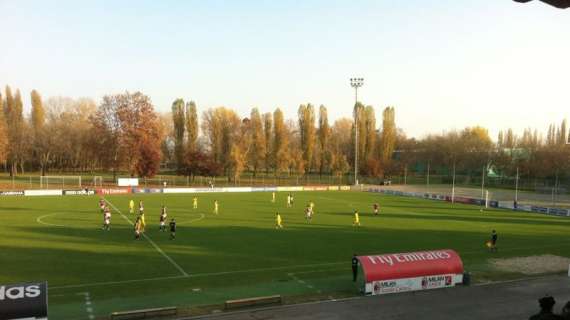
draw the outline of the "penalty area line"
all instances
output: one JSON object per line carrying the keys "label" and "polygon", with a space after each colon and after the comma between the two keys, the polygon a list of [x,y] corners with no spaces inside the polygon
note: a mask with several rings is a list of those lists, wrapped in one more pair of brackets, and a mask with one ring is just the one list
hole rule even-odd
{"label": "penalty area line", "polygon": [[[178,264],[159,247],[154,241],[143,232],[142,235],[161,255],[165,258],[180,272],[182,276],[187,277],[189,276]],[[126,216],[114,205],[109,201],[106,199],[104,199],[107,203],[113,207],[129,224],[134,225],[134,223]]]}

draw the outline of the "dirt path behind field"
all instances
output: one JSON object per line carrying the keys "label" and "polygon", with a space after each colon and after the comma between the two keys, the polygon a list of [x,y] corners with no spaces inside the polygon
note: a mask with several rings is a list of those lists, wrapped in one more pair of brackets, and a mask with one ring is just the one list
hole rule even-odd
{"label": "dirt path behind field", "polygon": [[562,257],[548,254],[546,255],[524,257],[520,257],[497,259],[490,259],[490,264],[495,268],[502,271],[511,272],[516,272],[530,275],[550,273],[563,272],[569,269],[570,262],[570,258]]}

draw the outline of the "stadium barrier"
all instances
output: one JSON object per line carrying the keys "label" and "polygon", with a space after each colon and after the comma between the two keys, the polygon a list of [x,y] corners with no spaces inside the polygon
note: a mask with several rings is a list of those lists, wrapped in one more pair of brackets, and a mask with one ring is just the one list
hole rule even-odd
{"label": "stadium barrier", "polygon": [[82,190],[65,190],[63,191],[63,195],[93,195],[95,194],[95,190],[84,189]]}
{"label": "stadium barrier", "polygon": [[24,190],[24,196],[59,196],[63,195],[63,190]]}
{"label": "stadium barrier", "polygon": [[303,187],[301,186],[296,186],[282,187],[278,186],[277,189],[277,191],[303,191]]}
{"label": "stadium barrier", "polygon": [[261,306],[277,304],[282,304],[282,295],[273,295],[271,296],[257,297],[233,300],[229,300],[225,302],[225,309],[228,310],[248,307]]}
{"label": "stadium barrier", "polygon": [[[529,205],[520,205],[514,206],[514,202],[510,201],[504,201],[488,200],[476,198],[462,197],[456,196],[453,201],[457,203],[476,205],[482,206],[486,204],[490,207],[514,210],[518,211],[538,213],[557,216],[570,217],[570,210],[559,208],[553,208]],[[367,192],[382,193],[390,195],[411,197],[443,201],[452,202],[452,197],[445,195],[425,193],[411,192],[407,192],[395,190],[391,190],[373,186],[368,186],[363,189]]]}
{"label": "stadium barrier", "polygon": [[112,195],[148,193],[209,193],[232,192],[269,192],[286,191],[290,192],[295,191],[351,191],[351,186],[291,186],[289,187],[234,187],[212,188],[150,188],[128,187],[118,187],[106,188],[67,190],[46,190],[42,189],[38,190],[8,191],[0,191],[0,196],[50,196],[73,195]]}
{"label": "stadium barrier", "polygon": [[0,196],[24,196],[24,191],[0,191]]}
{"label": "stadium barrier", "polygon": [[129,311],[117,312],[113,312],[110,317],[110,318],[114,320],[139,319],[150,319],[158,317],[167,316],[174,316],[178,314],[177,307],[166,307],[162,308],[157,308],[137,310]]}
{"label": "stadium barrier", "polygon": [[157,188],[132,188],[132,193],[162,193],[163,191],[163,189]]}
{"label": "stadium barrier", "polygon": [[363,276],[361,281],[362,291],[366,295],[373,295],[422,290],[451,287],[463,283],[463,278],[464,270],[462,261],[459,255],[453,250],[448,249],[427,251],[363,256],[357,256],[359,263],[361,273]]}

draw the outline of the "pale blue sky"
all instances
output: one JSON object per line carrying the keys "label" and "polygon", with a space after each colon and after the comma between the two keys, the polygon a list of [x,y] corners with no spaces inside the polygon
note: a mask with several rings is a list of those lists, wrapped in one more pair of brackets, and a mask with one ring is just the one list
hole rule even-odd
{"label": "pale blue sky", "polygon": [[494,139],[499,128],[512,127],[519,131],[528,126],[545,130],[547,125],[570,115],[570,11],[556,9],[536,1],[526,4],[518,4],[509,0],[312,1],[0,1],[0,86],[10,85],[21,89],[29,105],[29,91],[35,87],[46,98],[50,96],[92,97],[98,102],[103,94],[140,90],[150,96],[159,111],[167,111],[175,98],[194,99],[201,112],[209,107],[224,105],[235,109],[244,117],[254,105],[266,112],[282,106],[288,118],[295,117],[299,103],[326,104],[332,119],[350,115],[354,97],[348,79],[353,76],[365,77],[365,84],[359,94],[363,102],[375,106],[380,120],[382,107],[395,105],[397,125],[413,136],[479,124],[489,128]]}

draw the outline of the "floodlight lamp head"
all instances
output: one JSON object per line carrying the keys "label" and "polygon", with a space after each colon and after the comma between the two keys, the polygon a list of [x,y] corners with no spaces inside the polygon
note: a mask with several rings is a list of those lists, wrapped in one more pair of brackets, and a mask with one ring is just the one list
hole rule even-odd
{"label": "floodlight lamp head", "polygon": [[351,86],[355,88],[361,87],[363,84],[364,79],[362,78],[352,78],[350,79],[351,83]]}

